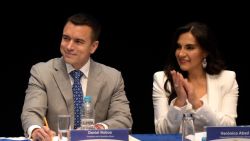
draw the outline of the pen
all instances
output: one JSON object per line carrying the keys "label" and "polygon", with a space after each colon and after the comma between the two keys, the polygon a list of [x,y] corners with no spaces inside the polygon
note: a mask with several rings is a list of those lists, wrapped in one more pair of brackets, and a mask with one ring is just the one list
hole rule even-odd
{"label": "pen", "polygon": [[44,122],[46,127],[48,127],[49,129],[48,123],[46,117],[43,117]]}

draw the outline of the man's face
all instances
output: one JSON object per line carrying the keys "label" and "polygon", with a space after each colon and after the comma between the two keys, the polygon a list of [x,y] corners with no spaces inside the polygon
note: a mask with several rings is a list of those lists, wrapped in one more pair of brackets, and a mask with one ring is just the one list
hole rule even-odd
{"label": "man's face", "polygon": [[74,25],[73,23],[69,22],[65,25],[63,32],[60,48],[60,50],[66,63],[68,63],[72,65],[75,69],[80,69],[88,60],[90,56],[90,55],[94,53],[98,46],[99,41],[92,41],[92,30],[89,26],[85,25]]}

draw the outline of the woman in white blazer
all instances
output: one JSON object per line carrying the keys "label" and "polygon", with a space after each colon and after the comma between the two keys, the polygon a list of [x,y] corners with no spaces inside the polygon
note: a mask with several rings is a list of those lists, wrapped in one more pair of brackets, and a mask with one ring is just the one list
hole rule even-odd
{"label": "woman in white blazer", "polygon": [[205,24],[196,22],[193,22],[177,29],[173,39],[173,47],[170,53],[167,65],[165,69],[154,74],[153,91],[153,99],[155,123],[155,130],[157,134],[170,133],[178,133],[180,129],[183,113],[188,112],[193,113],[194,120],[194,124],[196,132],[203,131],[205,126],[234,126],[236,125],[238,92],[238,85],[236,81],[236,74],[232,71],[226,70],[223,62],[218,52],[214,37],[211,32]]}

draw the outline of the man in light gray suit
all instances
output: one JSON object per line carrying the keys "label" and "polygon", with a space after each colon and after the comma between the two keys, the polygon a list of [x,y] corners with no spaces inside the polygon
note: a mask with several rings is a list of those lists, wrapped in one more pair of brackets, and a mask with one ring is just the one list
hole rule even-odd
{"label": "man in light gray suit", "polygon": [[[83,95],[87,95],[92,96],[96,114],[95,119],[97,129],[132,128],[132,119],[129,106],[129,102],[124,91],[124,83],[121,73],[115,69],[96,62],[90,58],[90,55],[94,53],[98,47],[99,42],[98,37],[100,33],[100,25],[94,18],[89,15],[80,13],[69,17],[64,27],[60,48],[62,57],[52,59],[47,62],[39,63],[33,66],[30,72],[31,74],[26,92],[25,100],[21,117],[23,129],[24,129],[25,135],[37,140],[47,140],[51,141],[54,132],[57,132],[57,116],[63,114],[67,114],[71,115],[71,127],[74,127],[74,104],[72,88],[73,80],[69,73],[74,70],[79,70],[84,74],[81,80]],[[45,127],[43,119],[45,116],[48,122],[49,128]]]}

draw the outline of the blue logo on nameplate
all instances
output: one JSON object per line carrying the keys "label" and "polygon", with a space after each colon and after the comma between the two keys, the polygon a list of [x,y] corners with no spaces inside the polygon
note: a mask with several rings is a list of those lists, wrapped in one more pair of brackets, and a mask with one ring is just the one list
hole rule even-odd
{"label": "blue logo on nameplate", "polygon": [[206,128],[207,132],[207,141],[250,141],[250,127],[248,126],[237,126],[233,127],[208,127]]}
{"label": "blue logo on nameplate", "polygon": [[70,131],[70,135],[71,141],[128,141],[128,133],[129,133],[127,129],[109,129],[107,130],[72,130]]}

